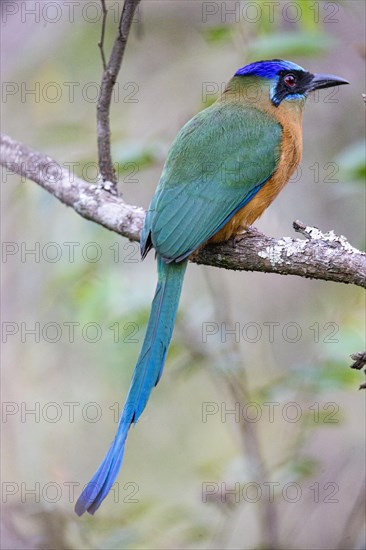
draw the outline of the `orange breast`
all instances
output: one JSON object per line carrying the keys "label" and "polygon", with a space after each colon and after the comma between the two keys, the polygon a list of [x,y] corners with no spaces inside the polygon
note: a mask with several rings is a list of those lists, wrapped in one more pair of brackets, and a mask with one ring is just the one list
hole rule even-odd
{"label": "orange breast", "polygon": [[208,242],[221,242],[226,240],[241,233],[257,219],[273,201],[284,187],[297,167],[301,160],[302,150],[301,112],[298,118],[294,116],[291,124],[288,120],[288,113],[284,113],[279,107],[276,113],[276,119],[281,123],[283,130],[280,159],[276,170],[273,175],[253,198],[228,221],[225,226],[212,237]]}

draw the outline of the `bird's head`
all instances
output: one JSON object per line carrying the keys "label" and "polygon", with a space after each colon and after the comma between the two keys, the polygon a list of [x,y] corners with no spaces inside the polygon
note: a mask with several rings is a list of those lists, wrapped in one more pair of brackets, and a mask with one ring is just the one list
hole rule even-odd
{"label": "bird's head", "polygon": [[331,74],[313,74],[307,71],[298,65],[289,61],[277,59],[272,60],[260,61],[252,63],[241,68],[235,73],[235,77],[257,77],[268,83],[270,92],[269,95],[272,103],[276,108],[280,105],[282,101],[299,101],[303,102],[306,98],[309,92],[319,89],[337,86],[350,83],[347,80]]}

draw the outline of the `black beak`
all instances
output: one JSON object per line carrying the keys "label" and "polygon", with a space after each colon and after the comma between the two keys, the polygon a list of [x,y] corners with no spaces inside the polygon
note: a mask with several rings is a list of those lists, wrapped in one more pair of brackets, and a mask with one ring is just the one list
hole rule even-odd
{"label": "black beak", "polygon": [[335,75],[329,74],[314,74],[313,77],[308,86],[308,91],[312,91],[318,89],[326,88],[331,87],[348,84],[350,83],[348,81]]}

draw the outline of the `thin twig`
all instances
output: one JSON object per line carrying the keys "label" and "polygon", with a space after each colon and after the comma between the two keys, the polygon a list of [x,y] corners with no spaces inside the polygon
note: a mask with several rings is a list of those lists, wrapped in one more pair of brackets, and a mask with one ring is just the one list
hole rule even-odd
{"label": "thin twig", "polygon": [[355,533],[359,533],[363,528],[364,524],[365,506],[365,499],[366,477],[365,477],[359,486],[360,488],[353,505],[344,523],[343,536],[337,550],[342,550],[346,548],[353,548],[355,547],[354,543],[358,541],[351,541],[355,537]]}
{"label": "thin twig", "polygon": [[98,46],[100,50],[103,66],[103,70],[106,71],[107,67],[104,49],[104,45],[105,31],[107,17],[108,11],[106,7],[105,0],[101,0],[103,16],[101,33],[101,37],[99,43],[98,41]]}
{"label": "thin twig", "polygon": [[[262,451],[256,426],[254,423],[245,421],[240,423],[241,436],[244,449],[243,452],[249,461],[253,478],[251,481],[255,481],[262,487],[265,482],[270,478],[267,469]],[[270,550],[279,548],[278,539],[278,516],[276,503],[266,499],[263,499],[259,508],[260,512],[262,527],[261,532],[263,548]],[[225,377],[233,399],[233,403],[249,403],[252,401],[248,386],[245,369],[241,369],[240,378],[236,376],[230,377],[230,373],[225,373]]]}
{"label": "thin twig", "polygon": [[351,358],[354,362],[351,366],[351,368],[359,370],[361,370],[364,365],[366,365],[366,351],[362,352],[358,352],[351,354]]}
{"label": "thin twig", "polygon": [[[365,367],[366,363],[366,351],[362,351],[364,352],[358,352],[351,354],[351,358],[354,362],[350,367],[354,369],[361,370],[364,365]],[[362,389],[366,389],[366,382],[363,382],[359,387],[360,391]],[[364,369],[364,373],[366,374],[366,369]]]}
{"label": "thin twig", "polygon": [[[243,452],[247,466],[247,470],[251,477],[251,482],[256,482],[262,487],[269,477],[264,454],[260,443],[257,424],[252,422],[240,421],[238,424]],[[229,355],[240,363],[240,375],[233,369],[219,369],[220,375],[220,392],[222,388],[223,382],[231,396],[232,404],[240,403],[247,404],[252,402],[254,398],[251,392],[247,375],[246,362],[242,355],[242,349],[237,338],[231,342],[230,349],[225,349],[225,356]],[[265,499],[261,499],[259,505],[259,512],[261,524],[261,547],[268,549],[274,549],[279,547],[277,506],[275,502]],[[228,326],[233,326],[233,321],[230,315],[230,302],[225,285],[218,284],[219,289],[215,289],[211,281],[211,277],[207,277],[209,290],[213,301],[216,319],[224,319]]]}
{"label": "thin twig", "polygon": [[103,181],[108,183],[103,187],[113,194],[117,194],[117,179],[112,160],[111,151],[110,110],[112,94],[121,66],[134,14],[140,0],[125,0],[119,24],[118,34],[115,40],[110,57],[102,78],[100,93],[97,106],[97,127],[98,155],[99,169]]}

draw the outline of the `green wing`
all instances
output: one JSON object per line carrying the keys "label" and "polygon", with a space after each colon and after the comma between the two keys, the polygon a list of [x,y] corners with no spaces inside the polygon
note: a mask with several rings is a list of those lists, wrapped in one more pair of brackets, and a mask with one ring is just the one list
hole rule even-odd
{"label": "green wing", "polygon": [[211,237],[241,208],[252,198],[271,176],[275,170],[279,159],[282,131],[280,125],[267,115],[252,107],[239,104],[217,103],[198,114],[185,125],[178,134],[169,152],[158,187],[149,207],[141,240],[141,245],[143,256],[152,247],[166,260],[180,260],[186,257]]}

